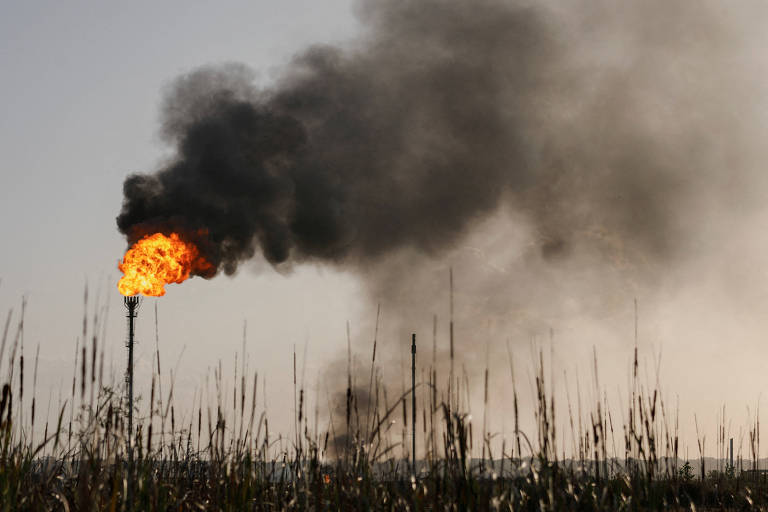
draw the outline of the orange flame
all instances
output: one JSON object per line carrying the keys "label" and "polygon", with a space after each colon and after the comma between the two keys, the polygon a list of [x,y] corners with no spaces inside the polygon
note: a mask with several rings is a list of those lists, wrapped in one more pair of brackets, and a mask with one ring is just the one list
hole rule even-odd
{"label": "orange flame", "polygon": [[133,245],[126,253],[118,267],[125,275],[118,281],[118,288],[121,294],[128,296],[139,294],[150,296],[161,296],[165,294],[164,285],[172,283],[180,283],[187,279],[193,271],[198,272],[211,270],[212,265],[199,255],[199,250],[194,244],[184,241],[175,232],[168,237],[159,232],[144,237]]}

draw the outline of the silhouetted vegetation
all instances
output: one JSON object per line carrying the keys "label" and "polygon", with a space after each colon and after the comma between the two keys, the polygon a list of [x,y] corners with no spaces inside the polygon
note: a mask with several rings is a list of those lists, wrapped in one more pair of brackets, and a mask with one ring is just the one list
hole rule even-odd
{"label": "silhouetted vegetation", "polygon": [[[511,363],[508,396],[515,420],[513,433],[495,454],[489,431],[477,436],[460,400],[462,380],[451,372],[442,379],[433,367],[426,382],[419,382],[419,396],[430,397],[419,404],[417,422],[421,458],[411,467],[409,450],[408,392],[389,398],[371,357],[371,380],[363,397],[348,378],[343,424],[320,428],[321,420],[308,418],[302,384],[295,379],[295,439],[270,434],[268,417],[258,403],[259,381],[243,364],[235,367],[234,389],[224,389],[221,365],[215,372],[216,399],[208,406],[201,399],[187,407],[184,425],[177,417],[173,388],[163,390],[159,351],[155,359],[149,402],[136,412],[133,432],[127,432],[124,392],[104,384],[104,358],[98,347],[99,318],[84,323],[82,339],[91,342],[79,343],[69,396],[38,430],[35,388],[30,403],[24,393],[23,320],[12,335],[10,313],[0,343],[0,361],[7,361],[7,373],[0,398],[0,508],[4,510],[431,510],[575,510],[762,509],[768,507],[768,484],[758,471],[740,471],[724,462],[707,474],[701,458],[698,475],[689,461],[682,463],[678,454],[678,412],[667,410],[657,389],[646,389],[639,382],[636,350],[632,384],[621,426],[599,398],[585,413],[579,404],[577,415],[568,403],[575,452],[566,459],[557,453],[556,409],[540,355],[535,376],[537,427],[533,433],[520,430],[518,393]],[[759,422],[749,428],[753,468],[757,467]],[[724,455],[725,430],[721,427],[718,442]],[[698,439],[703,458],[705,438]],[[403,424],[393,421],[403,411]],[[486,372],[485,404],[489,395]]]}

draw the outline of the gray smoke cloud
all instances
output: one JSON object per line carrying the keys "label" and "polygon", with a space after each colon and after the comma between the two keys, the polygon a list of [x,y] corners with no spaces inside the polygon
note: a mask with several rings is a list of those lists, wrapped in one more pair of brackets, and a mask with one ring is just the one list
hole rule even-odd
{"label": "gray smoke cloud", "polygon": [[[162,110],[162,138],[176,150],[172,160],[156,172],[128,176],[118,226],[130,244],[148,232],[180,232],[197,244],[216,270],[231,274],[259,252],[276,267],[305,262],[330,263],[361,274],[374,300],[383,302],[389,330],[382,338],[406,340],[411,329],[430,334],[432,312],[441,312],[437,364],[444,366],[448,266],[456,275],[457,348],[469,364],[488,365],[489,353],[505,354],[504,349],[477,347],[567,324],[601,336],[632,324],[625,307],[638,295],[648,302],[663,282],[682,289],[716,267],[702,255],[718,253],[718,242],[761,205],[764,121],[764,32],[757,22],[768,14],[760,3],[746,3],[740,10],[717,2],[609,1],[564,2],[416,0],[388,1],[366,0],[356,4],[363,36],[347,45],[310,47],[288,64],[273,85],[258,87],[249,68],[238,63],[204,67],[178,78],[169,89]],[[361,402],[369,402],[366,368],[360,369],[357,389]],[[337,438],[345,441],[346,406],[338,406]],[[366,347],[373,327],[363,322]]]}
{"label": "gray smoke cloud", "polygon": [[[606,66],[574,61],[569,36],[553,11],[514,2],[370,1],[357,6],[367,34],[350,47],[313,46],[295,59],[273,87],[257,89],[248,70],[242,65],[207,66],[179,78],[168,94],[163,109],[162,136],[177,149],[175,158],[157,173],[129,175],[124,184],[124,204],[116,223],[131,243],[146,233],[177,231],[196,242],[215,267],[229,274],[259,250],[272,264],[313,260],[362,265],[407,247],[434,255],[454,245],[473,224],[507,203],[525,215],[539,233],[541,255],[548,259],[567,255],[577,233],[600,232],[650,259],[672,254],[677,237],[674,209],[688,191],[680,172],[698,166],[694,134],[682,134],[669,144],[669,126],[654,126],[654,108],[677,108],[675,90],[648,97],[644,82],[655,81],[661,90],[666,77],[654,73],[659,62],[613,62]],[[671,36],[663,26],[648,36]]]}

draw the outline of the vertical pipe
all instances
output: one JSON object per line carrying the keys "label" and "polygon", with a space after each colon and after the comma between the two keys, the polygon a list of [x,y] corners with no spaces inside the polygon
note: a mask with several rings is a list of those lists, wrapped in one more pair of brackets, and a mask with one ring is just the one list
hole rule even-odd
{"label": "vertical pipe", "polygon": [[733,454],[733,438],[730,438],[730,469],[731,473],[735,473],[734,469]]}
{"label": "vertical pipe", "polygon": [[415,393],[416,379],[415,377],[416,373],[416,336],[414,332],[412,335],[412,344],[411,348],[412,358],[412,422],[411,426],[412,430],[412,469],[414,476],[416,473],[416,397]]}
{"label": "vertical pipe", "polygon": [[133,357],[135,326],[135,319],[140,298],[136,296],[124,297],[124,303],[128,311],[128,340],[127,342],[128,354],[126,377],[128,400],[128,461],[129,465],[128,472],[127,507],[128,511],[132,509],[133,487],[133,448],[132,444],[133,428]]}
{"label": "vertical pipe", "polygon": [[128,405],[128,429],[129,433],[128,437],[129,459],[132,459],[132,429],[133,423],[132,419],[133,413],[133,355],[134,343],[135,327],[136,307],[138,303],[138,298],[132,297],[126,297],[125,302],[128,312],[128,354],[127,369]]}
{"label": "vertical pipe", "polygon": [[135,309],[133,305],[129,305],[129,327],[128,350],[127,372],[128,382],[128,428],[129,434],[128,438],[129,448],[129,457],[132,453],[130,450],[132,439],[133,394],[133,356],[134,340],[135,318]]}

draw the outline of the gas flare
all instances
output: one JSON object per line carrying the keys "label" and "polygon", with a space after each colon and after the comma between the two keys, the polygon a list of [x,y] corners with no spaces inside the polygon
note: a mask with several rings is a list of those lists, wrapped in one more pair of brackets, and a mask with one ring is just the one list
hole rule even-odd
{"label": "gas flare", "polygon": [[125,275],[118,281],[118,288],[121,294],[128,296],[140,294],[148,296],[161,296],[165,294],[164,285],[172,283],[180,283],[187,279],[192,273],[204,273],[212,268],[211,264],[200,255],[197,246],[192,243],[182,240],[178,234],[172,232],[169,237],[161,233],[156,233],[144,237],[133,245],[126,253],[118,267]]}

